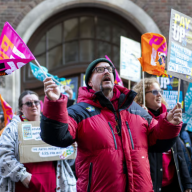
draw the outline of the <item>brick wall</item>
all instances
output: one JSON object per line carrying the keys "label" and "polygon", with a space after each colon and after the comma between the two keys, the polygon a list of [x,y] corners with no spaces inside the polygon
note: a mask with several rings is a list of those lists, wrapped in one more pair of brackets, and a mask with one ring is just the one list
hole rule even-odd
{"label": "brick wall", "polygon": [[21,20],[25,17],[26,14],[41,2],[44,0],[0,0],[0,31],[2,31],[3,26],[6,21],[7,21],[16,29]]}
{"label": "brick wall", "polygon": [[[192,17],[192,11],[191,13],[192,5],[192,1],[190,0],[132,0],[132,1],[145,11],[154,20],[160,29],[164,36],[165,35],[168,39],[169,30],[170,12],[171,8],[172,8]],[[17,27],[20,22],[25,16],[28,12],[41,2],[44,0],[0,0],[0,31],[1,31],[5,22],[7,21],[15,28]]]}

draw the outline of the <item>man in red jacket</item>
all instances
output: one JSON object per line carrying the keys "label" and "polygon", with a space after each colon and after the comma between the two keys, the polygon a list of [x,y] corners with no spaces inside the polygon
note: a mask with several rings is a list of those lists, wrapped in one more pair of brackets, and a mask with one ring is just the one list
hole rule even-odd
{"label": "man in red jacket", "polygon": [[100,58],[92,62],[87,68],[85,80],[87,87],[80,87],[79,90],[77,104],[67,108],[67,97],[60,93],[57,86],[50,78],[46,78],[44,82],[45,97],[43,114],[41,120],[41,136],[44,141],[54,146],[65,147],[76,141],[78,144],[78,151],[76,160],[77,190],[79,192],[91,191],[92,192],[123,192],[128,191],[132,192],[136,191],[144,192],[153,191],[148,158],[148,148],[150,147],[159,152],[167,150],[173,145],[181,128],[181,105],[179,104],[172,110],[168,113],[163,113],[158,122],[151,117],[147,112],[133,101],[136,93],[121,86],[114,85],[115,73],[112,63],[106,59]]}

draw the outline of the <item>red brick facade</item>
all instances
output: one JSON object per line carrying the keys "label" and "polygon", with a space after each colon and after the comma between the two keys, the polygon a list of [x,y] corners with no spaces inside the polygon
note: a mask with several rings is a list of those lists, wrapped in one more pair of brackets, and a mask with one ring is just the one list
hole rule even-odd
{"label": "red brick facade", "polygon": [[[164,35],[168,38],[169,30],[170,13],[171,9],[172,8],[192,17],[191,8],[192,10],[192,1],[190,0],[137,0],[132,0],[132,1],[145,11],[154,21],[157,25],[163,34]],[[16,29],[21,20],[25,17],[26,14],[36,6],[44,0],[1,0],[0,3],[0,31],[1,31],[4,24],[7,21]]]}

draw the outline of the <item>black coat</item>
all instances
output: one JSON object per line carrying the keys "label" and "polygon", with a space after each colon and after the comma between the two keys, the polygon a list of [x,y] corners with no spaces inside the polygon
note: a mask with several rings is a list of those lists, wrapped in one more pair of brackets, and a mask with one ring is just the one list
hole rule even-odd
{"label": "black coat", "polygon": [[[190,177],[185,159],[182,148],[180,138],[178,137],[176,141],[176,142],[171,149],[176,170],[178,185],[179,183],[180,191],[182,192],[187,189],[192,189],[192,180]],[[158,192],[161,191],[163,174],[162,163],[162,153],[158,153],[152,152],[149,151],[149,159],[150,165],[151,177],[152,179],[154,192]]]}

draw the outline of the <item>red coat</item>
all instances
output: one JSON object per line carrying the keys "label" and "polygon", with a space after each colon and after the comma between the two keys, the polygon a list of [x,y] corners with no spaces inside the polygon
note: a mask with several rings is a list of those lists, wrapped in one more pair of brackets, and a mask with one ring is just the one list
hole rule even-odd
{"label": "red coat", "polygon": [[[77,140],[78,146],[78,151],[76,161],[76,173],[78,178],[77,185],[77,192],[83,192],[87,191],[96,192],[120,192],[131,191],[144,192],[153,191],[148,156],[148,147],[158,148],[164,148],[163,141],[176,137],[181,129],[181,125],[175,126],[166,121],[166,113],[161,115],[158,122],[152,118],[147,112],[133,101],[136,93],[120,86],[115,86],[114,91],[116,93],[118,101],[118,110],[116,111],[111,103],[101,92],[91,93],[85,88],[79,88],[78,104],[72,106],[66,109],[67,101],[66,96],[62,96],[58,101],[49,101],[46,97],[44,103],[43,116],[41,119],[41,136],[44,141],[55,146],[65,147]],[[120,129],[120,134],[114,134]],[[118,121],[119,128],[115,128]]]}

